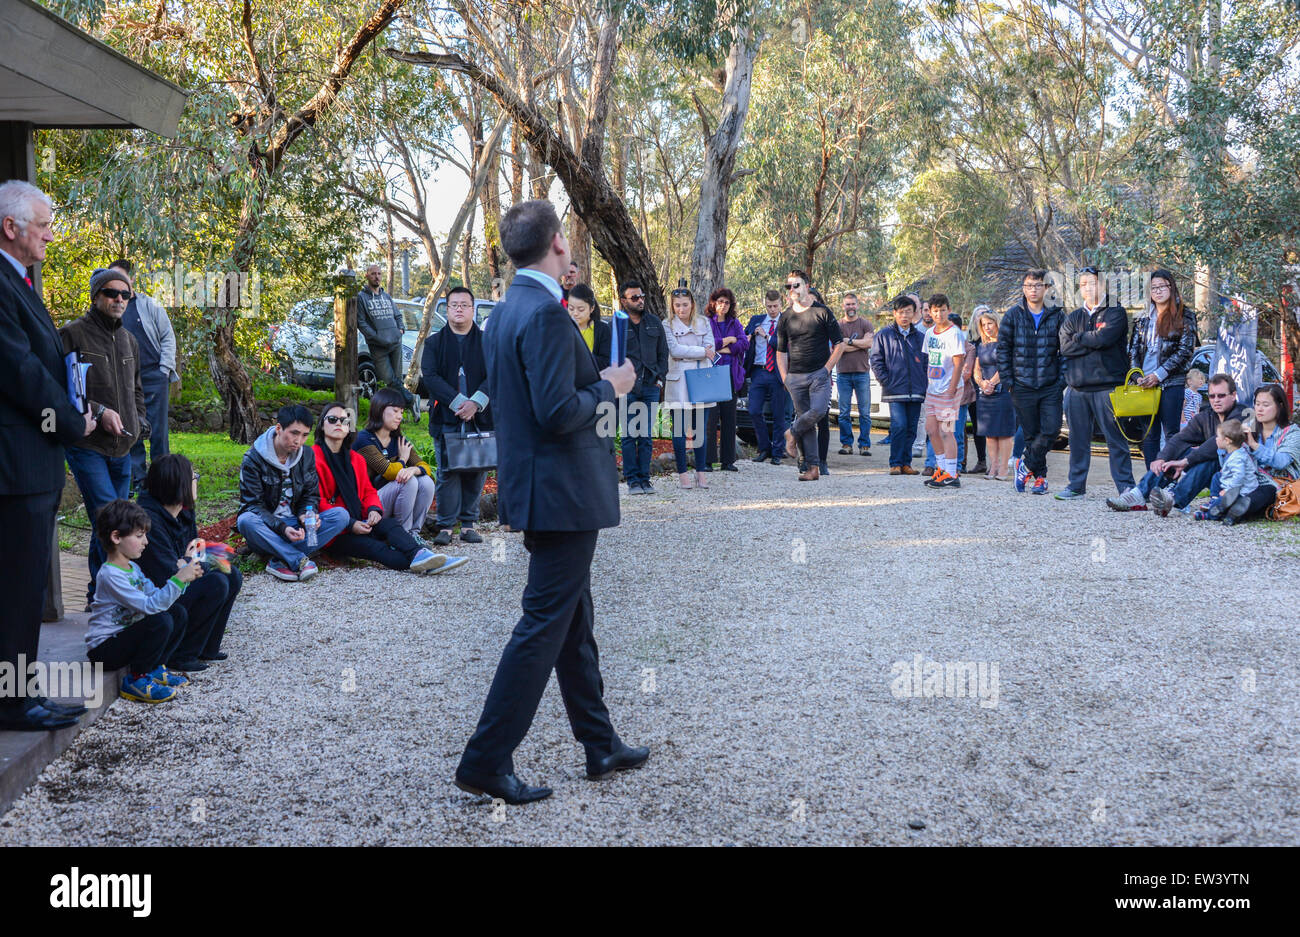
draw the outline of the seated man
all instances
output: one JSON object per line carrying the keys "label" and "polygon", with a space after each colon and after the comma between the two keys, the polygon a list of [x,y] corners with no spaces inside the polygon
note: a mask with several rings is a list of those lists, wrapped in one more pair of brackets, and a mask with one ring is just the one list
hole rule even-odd
{"label": "seated man", "polygon": [[[235,526],[255,551],[270,556],[266,572],[283,581],[303,581],[314,575],[318,570],[308,557],[326,545],[351,524],[347,509],[341,507],[319,512],[319,488],[314,457],[309,454],[304,458],[303,446],[314,422],[311,413],[301,404],[289,404],[277,413],[277,423],[258,438],[243,458],[240,471],[240,509]],[[309,547],[308,515],[315,515],[316,527],[314,541]]]}
{"label": "seated man", "polygon": [[1160,516],[1166,516],[1173,507],[1188,513],[1189,506],[1198,493],[1207,487],[1219,467],[1216,434],[1220,425],[1228,420],[1243,418],[1244,408],[1237,401],[1235,380],[1230,374],[1219,373],[1210,378],[1208,395],[1210,406],[1202,410],[1181,430],[1168,440],[1137,485],[1117,497],[1106,500],[1109,507],[1118,511],[1152,510]]}

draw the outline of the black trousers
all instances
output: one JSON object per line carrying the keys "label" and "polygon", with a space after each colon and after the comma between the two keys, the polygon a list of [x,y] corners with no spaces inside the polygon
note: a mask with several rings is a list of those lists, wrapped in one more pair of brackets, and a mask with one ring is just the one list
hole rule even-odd
{"label": "black trousers", "polygon": [[[710,466],[719,461],[719,445],[721,452],[721,465],[725,467],[734,465],[736,461],[736,439],[737,405],[733,390],[732,400],[721,402],[707,410],[707,442],[706,461]],[[721,440],[720,445],[717,436],[721,428]]]}
{"label": "black trousers", "polygon": [[524,532],[524,543],[530,554],[529,574],[522,601],[523,613],[503,652],[476,729],[466,747],[459,765],[465,770],[488,775],[513,774],[512,755],[528,731],[553,669],[574,735],[592,758],[611,754],[620,743],[603,700],[603,685],[593,631],[594,615],[590,584],[590,567],[598,537],[598,530],[569,532]]}
{"label": "black trousers", "polygon": [[165,663],[179,638],[176,632],[184,633],[186,613],[173,604],[172,608],[146,617],[132,624],[88,651],[88,660],[104,664],[105,670],[113,670],[126,666],[132,676],[148,673]]}
{"label": "black trousers", "polygon": [[[987,461],[987,440],[985,436],[975,433],[973,438],[978,460],[982,463]],[[979,393],[976,393],[976,399],[968,405],[968,410],[970,422],[973,428],[978,428],[978,407]]]}
{"label": "black trousers", "polygon": [[818,454],[820,463],[825,464],[828,456],[830,436],[830,427],[829,414],[827,413],[818,421],[817,430]]}
{"label": "black trousers", "polygon": [[1047,472],[1046,456],[1059,436],[1062,423],[1064,386],[1053,386],[1039,389],[1012,387],[1011,395],[1020,426],[1024,432],[1025,442],[1024,460],[1029,473],[1039,477],[1045,477]]}
{"label": "black trousers", "polygon": [[[39,638],[56,513],[61,491],[55,491],[37,494],[0,496],[0,566],[9,584],[4,602],[0,602],[0,661],[13,667],[16,681],[26,682],[27,674],[16,670],[20,655],[29,663],[37,661]],[[9,715],[24,712],[31,701],[25,696],[14,695],[0,698],[0,712]]]}
{"label": "black trousers", "polygon": [[407,570],[419,549],[419,545],[394,517],[386,517],[373,527],[370,534],[360,535],[348,531],[335,538],[327,547],[327,551],[335,556],[356,558],[373,561],[395,570]]}
{"label": "black trousers", "polygon": [[188,618],[186,629],[169,660],[190,661],[196,658],[212,657],[219,651],[233,605],[242,585],[242,574],[233,566],[229,574],[211,570],[189,584],[172,608],[179,606],[186,611]]}

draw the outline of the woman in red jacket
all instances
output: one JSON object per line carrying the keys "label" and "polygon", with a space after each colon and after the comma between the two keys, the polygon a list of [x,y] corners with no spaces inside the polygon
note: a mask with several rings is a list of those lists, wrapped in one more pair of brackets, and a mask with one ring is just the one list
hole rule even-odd
{"label": "woman in red jacket", "polygon": [[421,547],[395,518],[384,517],[380,499],[369,479],[364,459],[352,449],[355,431],[351,414],[342,403],[334,402],[326,407],[316,428],[314,454],[320,493],[320,511],[335,507],[345,507],[352,519],[350,527],[327,544],[324,548],[336,557],[352,557],[375,561],[391,569],[439,573],[468,562],[466,558],[452,558]]}

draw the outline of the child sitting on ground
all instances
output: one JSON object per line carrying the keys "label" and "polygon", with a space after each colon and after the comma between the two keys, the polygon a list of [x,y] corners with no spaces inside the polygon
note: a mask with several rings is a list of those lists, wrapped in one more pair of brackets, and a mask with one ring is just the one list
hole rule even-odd
{"label": "child sitting on ground", "polygon": [[1246,433],[1241,420],[1228,420],[1221,424],[1216,433],[1216,443],[1221,451],[1226,452],[1226,456],[1222,456],[1221,467],[1217,477],[1219,485],[1208,502],[1192,516],[1198,520],[1221,520],[1225,525],[1232,526],[1249,508],[1249,499],[1245,497],[1258,487],[1258,470],[1249,450],[1244,447]]}
{"label": "child sitting on ground", "polygon": [[176,687],[188,683],[188,678],[162,666],[178,639],[183,635],[188,621],[183,607],[171,608],[187,584],[203,573],[197,560],[182,564],[161,588],[154,586],[135,561],[145,552],[150,516],[134,502],[119,499],[108,503],[99,511],[95,532],[108,557],[98,572],[86,638],[88,659],[111,670],[127,666],[120,690],[122,697],[146,703],[159,703],[175,698]]}
{"label": "child sitting on ground", "polygon": [[1183,409],[1180,418],[1180,430],[1185,427],[1199,411],[1203,401],[1198,389],[1205,385],[1207,380],[1206,375],[1201,370],[1194,368],[1188,371],[1185,377],[1185,385]]}

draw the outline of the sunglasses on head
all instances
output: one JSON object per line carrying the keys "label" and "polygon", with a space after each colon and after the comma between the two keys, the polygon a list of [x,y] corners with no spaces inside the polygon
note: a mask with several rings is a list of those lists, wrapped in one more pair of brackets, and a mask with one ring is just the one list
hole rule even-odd
{"label": "sunglasses on head", "polygon": [[108,288],[101,288],[100,294],[104,295],[111,299],[115,299],[130,300],[132,296],[131,290],[119,290]]}
{"label": "sunglasses on head", "polygon": [[325,417],[324,422],[332,424],[346,424],[350,423],[350,417],[346,415],[336,415],[332,414]]}
{"label": "sunglasses on head", "polygon": [[674,297],[684,297],[692,295],[689,289],[679,288],[671,290],[671,295]]}

